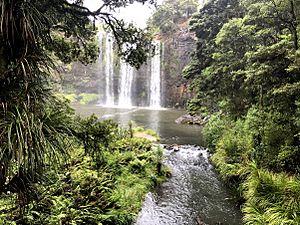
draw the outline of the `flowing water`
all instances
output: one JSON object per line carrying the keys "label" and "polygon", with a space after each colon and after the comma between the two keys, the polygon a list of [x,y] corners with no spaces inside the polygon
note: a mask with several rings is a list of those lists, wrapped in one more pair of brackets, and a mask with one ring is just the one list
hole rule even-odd
{"label": "flowing water", "polygon": [[132,96],[131,97],[132,90],[132,86],[134,71],[133,67],[126,63],[122,60],[121,60],[120,65],[121,63],[120,70],[121,81],[120,88],[119,99],[118,106],[123,107],[131,107],[132,105],[132,100],[131,102]]}
{"label": "flowing water", "polygon": [[112,35],[108,34],[106,36],[106,48],[105,67],[105,74],[106,90],[105,92],[106,96],[106,100],[105,104],[108,106],[112,106],[114,105],[114,101],[113,78],[113,40]]}
{"label": "flowing water", "polygon": [[[98,80],[106,86],[99,85],[99,104],[108,107],[125,107],[129,108],[136,105],[143,106],[148,106],[154,108],[161,108],[161,91],[161,51],[163,52],[162,44],[158,41],[154,41],[155,49],[155,54],[140,70],[136,70],[119,57],[114,50],[114,39],[112,33],[103,32],[99,32],[98,37],[101,48],[105,50],[99,54],[98,63]],[[133,76],[136,74],[140,74],[140,76]],[[141,73],[144,74],[141,80]],[[149,68],[146,68],[148,64]]]}
{"label": "flowing water", "polygon": [[[103,72],[104,72],[103,69],[104,65],[103,67],[103,54],[104,53],[100,52],[98,58],[98,66],[99,64],[98,74],[99,78],[97,79],[101,80]],[[100,46],[102,46],[102,45],[104,38],[105,33],[101,32],[99,32],[98,35],[98,41]],[[102,89],[100,85],[99,84],[98,90],[98,94],[101,100],[101,97],[100,97],[102,94]],[[102,103],[100,99],[99,102],[100,103]]]}
{"label": "flowing water", "polygon": [[155,41],[154,43],[156,48],[155,51],[155,55],[152,57],[151,62],[151,67],[150,86],[150,107],[154,107],[158,108],[161,107],[161,102],[160,104],[161,95],[160,97],[161,91],[160,84],[161,84],[160,80],[161,76],[160,64],[161,64],[160,46],[160,42],[159,41]]}
{"label": "flowing water", "polygon": [[162,184],[157,187],[153,193],[149,193],[146,197],[142,209],[137,218],[136,225],[214,225],[218,224],[227,225],[236,225],[241,224],[241,214],[238,208],[233,201],[229,191],[222,183],[219,179],[214,169],[208,161],[208,154],[207,150],[201,147],[203,144],[201,133],[201,127],[195,126],[176,124],[174,120],[185,113],[184,111],[165,109],[167,110],[154,110],[138,108],[127,109],[115,108],[105,108],[97,106],[77,106],[75,110],[84,116],[94,113],[103,119],[114,119],[124,126],[128,126],[128,121],[133,120],[137,125],[153,129],[159,133],[161,137],[161,142],[165,148],[165,162],[172,171],[172,177]]}
{"label": "flowing water", "polygon": [[202,148],[189,145],[176,146],[176,151],[171,149],[165,151],[165,164],[171,168],[172,174],[171,178],[156,188],[155,192],[149,193],[146,197],[141,211],[137,219],[136,225],[201,225],[208,224],[213,225],[217,224],[228,225],[236,225],[241,224],[241,215],[227,190],[218,178],[214,169],[208,162],[208,155],[206,150]]}

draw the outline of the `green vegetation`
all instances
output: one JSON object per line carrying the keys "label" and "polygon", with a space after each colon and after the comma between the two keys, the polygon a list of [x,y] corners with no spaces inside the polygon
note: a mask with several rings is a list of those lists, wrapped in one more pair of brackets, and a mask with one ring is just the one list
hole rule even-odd
{"label": "green vegetation", "polygon": [[[59,65],[75,62],[86,64],[94,62],[98,57],[99,49],[97,45],[95,19],[101,21],[104,27],[114,35],[117,52],[125,61],[138,68],[153,52],[150,34],[116,18],[105,9],[113,10],[136,2],[145,3],[154,1],[142,0],[104,1],[97,11],[91,11],[83,5],[83,1],[51,0],[1,0],[0,5],[0,147],[0,180],[1,224],[102,224],[129,224],[138,209],[143,196],[156,182],[160,181],[161,170],[155,173],[157,164],[161,165],[156,150],[149,149],[150,144],[140,140],[128,139],[127,131],[120,129],[112,122],[99,122],[95,116],[84,120],[75,117],[73,111],[66,102],[53,94]],[[123,139],[123,146],[129,146],[126,152],[119,152],[109,145]],[[93,94],[79,95],[78,100],[85,104],[97,100]],[[112,172],[113,162],[120,162],[123,158],[127,160],[122,168]],[[126,198],[134,195],[135,205]],[[76,96],[68,95],[69,102],[75,100]],[[122,193],[124,187],[128,188],[128,192]],[[136,142],[141,144],[136,150]],[[127,156],[132,152],[131,159]],[[127,177],[126,182],[121,181]]]}
{"label": "green vegetation", "polygon": [[[5,202],[1,202],[1,214],[2,224],[88,224],[132,224],[141,206],[144,196],[148,192],[159,183],[163,181],[166,173],[165,167],[159,172],[157,168],[161,161],[162,155],[162,150],[158,147],[154,147],[151,142],[138,138],[129,138],[129,131],[119,128],[117,124],[111,121],[97,122],[96,116],[92,116],[81,121],[82,127],[77,127],[76,134],[79,138],[77,143],[73,143],[74,148],[69,151],[70,157],[66,163],[62,163],[56,168],[50,169],[47,173],[47,179],[35,186],[35,192],[36,196],[35,200],[27,205],[23,214],[19,214],[13,197]],[[84,148],[80,146],[81,140],[85,140]]]}
{"label": "green vegetation", "polygon": [[98,98],[98,94],[86,93],[81,93],[80,95],[79,93],[80,103],[80,104],[84,105],[89,104],[96,103],[99,97]]}
{"label": "green vegetation", "polygon": [[300,129],[299,117],[300,77],[299,50],[300,14],[300,2],[296,0],[212,0],[202,8],[198,14],[193,17],[190,24],[197,37],[197,49],[190,64],[184,69],[185,77],[191,80],[191,87],[195,94],[189,105],[190,113],[211,113],[212,117],[204,129],[204,135],[213,155],[211,159],[224,179],[238,190],[243,203],[241,207],[244,213],[244,224],[299,224],[300,213],[299,206],[300,141],[299,137]]}
{"label": "green vegetation", "polygon": [[149,135],[155,137],[158,142],[160,139],[159,135],[153,130],[151,129],[145,129],[142,127],[135,127],[131,130],[133,131],[133,136],[135,132],[136,133],[143,133],[147,135]]}
{"label": "green vegetation", "polygon": [[163,34],[169,34],[178,30],[179,28],[180,23],[184,22],[191,17],[192,14],[196,12],[198,5],[198,1],[196,0],[165,0],[162,5],[160,5],[154,13],[151,18],[148,22],[148,25],[153,28],[159,32]]}
{"label": "green vegetation", "polygon": [[71,103],[79,103],[82,105],[94,104],[98,102],[99,98],[99,96],[98,94],[88,93],[80,93],[79,95],[73,94],[55,93],[55,96],[60,99],[62,100],[66,100]]}
{"label": "green vegetation", "polygon": [[64,99],[70,102],[70,103],[74,103],[78,101],[77,98],[78,98],[76,94],[67,94],[59,93],[55,93],[55,96],[59,99],[64,100]]}

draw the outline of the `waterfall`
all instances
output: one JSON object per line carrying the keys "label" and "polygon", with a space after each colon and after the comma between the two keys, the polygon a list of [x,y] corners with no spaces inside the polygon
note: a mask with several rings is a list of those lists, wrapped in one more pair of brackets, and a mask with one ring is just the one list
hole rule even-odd
{"label": "waterfall", "polygon": [[[98,71],[99,80],[101,80],[103,75],[103,63],[102,65],[103,59],[102,47],[103,45],[103,39],[104,33],[100,32],[98,34],[98,40],[100,48],[100,51],[98,59],[99,70]],[[102,96],[103,95],[102,90],[103,90],[100,84],[98,88],[99,100],[99,104],[102,104],[103,103]]]}
{"label": "waterfall", "polygon": [[[140,106],[147,106],[153,108],[160,108],[162,104],[161,96],[163,92],[163,88],[161,85],[161,77],[163,74],[161,70],[161,62],[163,47],[159,40],[153,43],[156,47],[154,56],[150,59],[147,64],[143,65],[140,70],[136,70],[131,66],[118,58],[113,49],[114,41],[112,34],[104,32],[99,32],[98,37],[101,51],[98,60],[99,64],[97,67],[99,75],[99,103],[108,107],[113,106],[125,107]],[[116,60],[120,60],[120,64],[116,63]]]}
{"label": "waterfall", "polygon": [[106,54],[105,73],[106,91],[106,100],[105,104],[108,106],[110,106],[114,105],[114,99],[113,80],[113,39],[111,35],[112,34],[107,34],[106,39]]}
{"label": "waterfall", "polygon": [[151,62],[151,67],[150,86],[150,107],[157,107],[157,108],[161,107],[161,103],[160,100],[161,96],[160,77],[160,43],[159,41],[155,41],[155,55],[152,57]]}
{"label": "waterfall", "polygon": [[134,72],[133,67],[126,63],[121,60],[120,65],[120,73],[121,79],[120,86],[119,99],[118,106],[123,107],[131,107],[132,105],[132,95],[131,93],[133,80],[133,76]]}

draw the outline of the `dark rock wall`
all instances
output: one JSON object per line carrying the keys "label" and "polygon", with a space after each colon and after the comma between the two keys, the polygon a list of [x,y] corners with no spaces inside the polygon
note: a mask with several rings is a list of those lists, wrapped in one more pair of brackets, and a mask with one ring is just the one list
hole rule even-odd
{"label": "dark rock wall", "polygon": [[192,96],[188,89],[188,85],[187,80],[183,78],[182,73],[183,68],[187,65],[190,59],[190,54],[194,51],[195,45],[194,36],[188,30],[188,26],[186,21],[185,23],[181,24],[180,29],[176,33],[169,36],[161,36],[161,39],[164,43],[164,49],[162,66],[163,78],[163,102],[166,107],[185,107],[187,100]]}

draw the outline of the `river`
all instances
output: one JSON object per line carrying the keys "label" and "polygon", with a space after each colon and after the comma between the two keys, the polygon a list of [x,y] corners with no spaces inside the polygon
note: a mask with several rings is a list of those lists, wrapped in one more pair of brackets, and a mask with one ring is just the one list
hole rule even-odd
{"label": "river", "polygon": [[[75,106],[76,111],[81,115],[86,116],[95,113],[99,118],[115,120],[125,127],[128,126],[129,121],[133,121],[137,126],[141,126],[155,130],[160,135],[162,144],[166,149],[164,163],[168,165],[172,172],[172,177],[162,184],[157,187],[154,192],[148,194],[145,199],[142,209],[137,218],[136,225],[214,225],[218,224],[227,225],[236,225],[241,224],[241,214],[237,206],[236,206],[228,189],[223,185],[214,169],[208,161],[208,154],[207,150],[203,148],[203,141],[201,133],[201,127],[188,125],[177,124],[173,121],[185,113],[185,111],[169,109],[165,109],[157,110],[142,108],[120,109],[122,108],[108,108],[97,106]],[[170,146],[172,144],[179,145],[175,152]]]}

